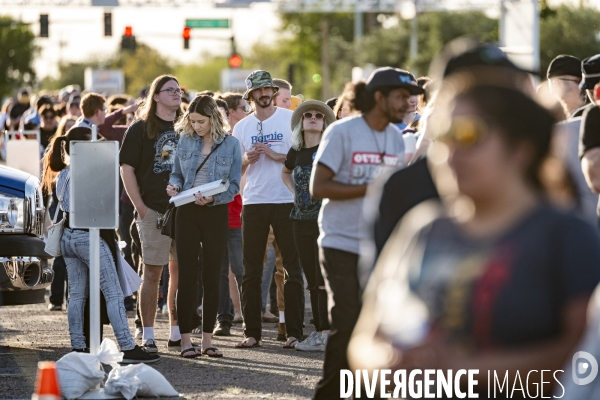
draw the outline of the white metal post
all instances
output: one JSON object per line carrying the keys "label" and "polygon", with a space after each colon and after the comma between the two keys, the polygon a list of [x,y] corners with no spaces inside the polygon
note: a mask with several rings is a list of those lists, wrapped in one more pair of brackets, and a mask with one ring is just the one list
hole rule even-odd
{"label": "white metal post", "polygon": [[[90,353],[95,355],[99,353],[100,347],[100,331],[101,327],[100,318],[100,237],[98,228],[89,228],[90,257],[89,274],[90,283],[89,287],[90,321]],[[92,141],[97,141],[97,126],[92,124]]]}

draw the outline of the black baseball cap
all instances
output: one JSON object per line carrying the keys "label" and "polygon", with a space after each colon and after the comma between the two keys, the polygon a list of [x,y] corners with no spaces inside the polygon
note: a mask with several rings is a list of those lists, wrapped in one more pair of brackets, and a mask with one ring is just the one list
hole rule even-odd
{"label": "black baseball cap", "polygon": [[593,90],[594,86],[600,82],[600,53],[591,57],[584,59],[581,63],[582,80],[579,86],[581,90]]}
{"label": "black baseball cap", "polygon": [[569,55],[559,55],[552,60],[548,68],[547,73],[547,77],[548,79],[559,76],[565,76],[565,75],[578,77],[581,79],[582,74],[581,67],[581,60],[573,56]]}
{"label": "black baseball cap", "polygon": [[433,80],[439,81],[457,72],[467,71],[475,67],[489,67],[502,68],[520,73],[524,73],[537,74],[537,73],[525,70],[516,66],[498,46],[488,43],[483,43],[472,37],[462,37],[454,40],[447,44],[431,63],[429,75]]}
{"label": "black baseball cap", "polygon": [[387,67],[382,67],[373,71],[366,81],[366,88],[370,91],[374,91],[379,88],[386,87],[395,87],[407,89],[412,95],[424,94],[424,89],[417,85],[415,77],[407,71],[395,68]]}

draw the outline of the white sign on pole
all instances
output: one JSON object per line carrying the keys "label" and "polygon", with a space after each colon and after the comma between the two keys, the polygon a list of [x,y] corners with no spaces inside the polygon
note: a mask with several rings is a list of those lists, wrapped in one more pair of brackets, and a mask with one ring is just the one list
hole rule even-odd
{"label": "white sign on pole", "polygon": [[113,141],[97,142],[97,126],[92,125],[92,141],[70,141],[71,174],[69,223],[71,228],[89,228],[89,263],[90,331],[90,354],[98,354],[100,347],[100,229],[115,229],[118,225],[118,173],[119,169],[118,154],[118,143]]}
{"label": "white sign on pole", "polygon": [[29,130],[27,131],[5,131],[6,166],[21,170],[34,176],[40,179],[40,158],[41,154],[40,139],[40,133],[36,130]]}
{"label": "white sign on pole", "polygon": [[243,93],[247,90],[247,86],[245,82],[247,77],[252,73],[252,70],[242,69],[222,69],[221,72],[221,91],[225,92],[230,91],[239,92]]}
{"label": "white sign on pole", "polygon": [[125,84],[124,73],[121,69],[109,70],[86,68],[84,74],[84,82],[85,90],[92,92],[103,93],[110,95],[119,94],[125,92]]}
{"label": "white sign on pole", "polygon": [[99,141],[95,142],[83,141],[70,141],[71,172],[70,215],[70,226],[74,228],[85,228],[114,229],[118,226],[118,190],[119,180],[118,143],[114,141]]}
{"label": "white sign on pole", "polygon": [[501,5],[500,38],[501,48],[516,65],[529,71],[537,71],[539,68],[539,17],[537,0],[518,0],[510,1],[502,0]]}

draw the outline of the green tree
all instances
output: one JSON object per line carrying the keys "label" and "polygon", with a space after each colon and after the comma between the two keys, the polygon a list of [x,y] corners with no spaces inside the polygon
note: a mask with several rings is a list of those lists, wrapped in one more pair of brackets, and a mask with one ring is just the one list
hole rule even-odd
{"label": "green tree", "polygon": [[33,42],[35,37],[30,28],[29,25],[16,21],[10,17],[0,16],[0,97],[12,94],[13,91],[24,84],[31,84],[35,78],[35,74],[32,64],[38,49]]}
{"label": "green tree", "polygon": [[220,57],[216,58],[212,58],[207,54],[199,58],[205,60],[202,64],[187,64],[174,67],[174,75],[178,78],[180,85],[188,89],[200,91],[205,90],[209,90],[216,91],[220,90],[220,71],[224,69],[228,68],[228,58]]}
{"label": "green tree", "polygon": [[600,51],[600,26],[598,21],[600,21],[600,13],[597,9],[584,7],[580,8],[571,7],[563,5],[546,14],[546,17],[541,19],[540,24],[540,68],[541,74],[543,77],[552,59],[558,55],[563,54],[568,54],[583,59],[599,53]]}
{"label": "green tree", "polygon": [[126,83],[127,93],[133,95],[137,94],[142,87],[149,86],[152,81],[158,76],[164,74],[171,74],[173,69],[167,58],[163,57],[158,51],[144,44],[138,43],[134,53],[123,51],[119,52],[116,58],[111,64],[111,68],[123,68]]}

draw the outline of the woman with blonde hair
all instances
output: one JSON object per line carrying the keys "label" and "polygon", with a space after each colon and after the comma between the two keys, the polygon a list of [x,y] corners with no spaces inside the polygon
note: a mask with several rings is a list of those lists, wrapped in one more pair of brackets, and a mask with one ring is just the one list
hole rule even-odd
{"label": "woman with blonde hair", "polygon": [[301,351],[324,351],[330,326],[328,321],[327,298],[324,280],[320,269],[317,239],[319,235],[319,229],[317,220],[322,201],[315,199],[310,195],[309,189],[313,163],[323,133],[327,126],[335,121],[335,116],[332,110],[325,103],[315,100],[310,100],[300,104],[294,111],[291,122],[292,126],[292,146],[287,155],[282,172],[282,178],[285,184],[295,196],[295,201],[290,217],[293,222],[293,228],[294,240],[299,259],[307,279],[310,294],[311,306],[314,318],[315,331],[299,344],[296,339],[295,349]]}
{"label": "woman with blonde hair", "polygon": [[[177,301],[178,318],[181,335],[181,357],[192,358],[205,354],[211,357],[223,357],[222,353],[211,345],[212,336],[219,303],[219,283],[220,271],[227,248],[229,230],[227,205],[239,191],[242,165],[242,156],[240,142],[235,138],[227,134],[228,128],[214,99],[208,96],[196,96],[189,105],[185,113],[176,124],[174,129],[181,134],[167,191],[170,196],[174,196],[181,191],[201,186],[210,182],[225,179],[229,179],[229,187],[227,191],[213,196],[204,196],[199,191],[195,196],[195,202],[179,206],[175,219],[175,234],[177,242],[177,257],[179,261],[179,278]],[[202,354],[195,350],[191,342],[192,320],[195,309],[193,300],[194,296],[200,244],[203,250],[203,267],[202,271],[203,295]]]}

